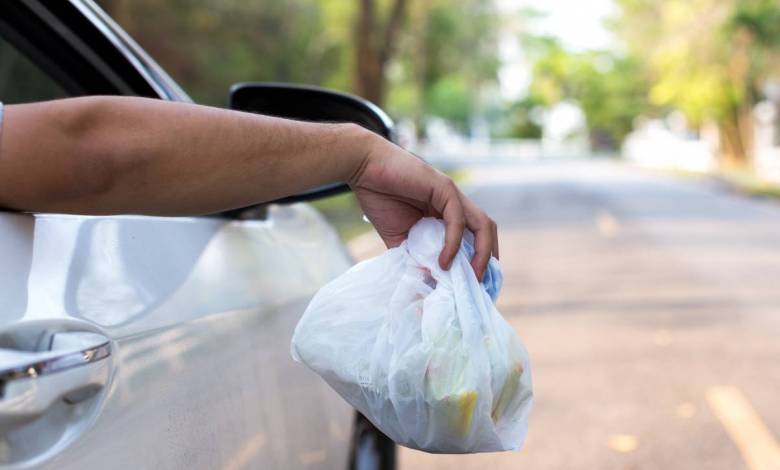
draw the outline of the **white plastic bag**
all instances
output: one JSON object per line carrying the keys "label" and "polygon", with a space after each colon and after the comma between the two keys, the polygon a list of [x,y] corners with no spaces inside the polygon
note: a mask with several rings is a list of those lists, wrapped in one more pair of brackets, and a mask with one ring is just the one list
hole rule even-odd
{"label": "white plastic bag", "polygon": [[430,452],[447,453],[489,452],[521,448],[525,436],[532,399],[531,379],[528,356],[517,335],[495,308],[494,302],[501,285],[501,274],[497,260],[492,259],[482,285],[477,281],[469,262],[474,248],[465,240],[449,271],[442,270],[437,262],[444,240],[444,224],[438,220],[426,217],[414,226],[403,244],[378,257],[361,262],[325,286],[315,295],[297,326],[292,341],[292,358],[307,365],[321,376],[346,400],[398,444]]}

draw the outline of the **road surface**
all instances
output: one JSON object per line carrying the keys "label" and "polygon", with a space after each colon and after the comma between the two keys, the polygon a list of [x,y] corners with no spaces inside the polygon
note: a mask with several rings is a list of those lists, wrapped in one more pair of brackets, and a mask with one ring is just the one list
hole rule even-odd
{"label": "road surface", "polygon": [[571,162],[567,163],[488,167],[476,170],[468,191],[499,222],[502,260],[506,282],[498,307],[520,334],[531,354],[536,398],[528,439],[522,452],[463,456],[438,456],[402,449],[399,455],[401,469],[493,470],[510,469],[665,469],[780,470],[780,204],[739,196],[711,183],[688,181],[648,174],[607,162]]}

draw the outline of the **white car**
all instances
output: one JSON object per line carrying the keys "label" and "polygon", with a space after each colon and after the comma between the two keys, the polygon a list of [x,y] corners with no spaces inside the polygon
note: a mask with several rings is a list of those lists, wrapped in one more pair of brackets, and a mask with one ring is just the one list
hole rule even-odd
{"label": "white car", "polygon": [[[272,204],[203,217],[81,216],[0,211],[0,468],[94,469],[393,468],[395,446],[335,394],[316,375],[290,359],[289,342],[294,327],[314,291],[353,263],[333,228],[320,214],[302,201],[345,190],[339,186],[320,189]],[[13,0],[0,4],[0,102],[12,103],[88,94],[121,94],[185,101],[191,100],[95,3],[85,0]],[[231,108],[303,119],[358,122],[390,139],[392,123],[382,111],[361,99],[320,89],[276,84],[242,84],[231,89]]]}

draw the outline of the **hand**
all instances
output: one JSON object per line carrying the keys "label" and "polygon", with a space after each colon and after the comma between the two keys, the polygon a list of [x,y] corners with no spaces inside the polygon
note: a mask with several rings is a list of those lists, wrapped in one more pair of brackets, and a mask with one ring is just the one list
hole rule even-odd
{"label": "hand", "polygon": [[443,219],[445,223],[445,243],[439,258],[439,265],[448,270],[460,246],[464,228],[471,230],[475,237],[475,254],[470,263],[477,277],[481,281],[491,255],[498,257],[497,224],[459,190],[455,183],[446,175],[381,137],[372,134],[364,140],[368,143],[364,157],[349,182],[364,212],[388,247],[395,247],[405,240],[411,227],[423,217],[431,216]]}

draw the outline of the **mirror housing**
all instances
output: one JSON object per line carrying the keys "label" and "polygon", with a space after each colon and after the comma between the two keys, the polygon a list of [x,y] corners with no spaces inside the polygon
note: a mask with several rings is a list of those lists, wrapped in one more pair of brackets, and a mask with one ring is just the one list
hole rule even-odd
{"label": "mirror housing", "polygon": [[[279,83],[249,83],[236,83],[230,88],[229,103],[230,109],[310,122],[351,122],[362,126],[392,141],[394,140],[394,125],[392,120],[382,109],[363,98],[314,86]],[[278,203],[288,203],[311,200],[348,191],[349,187],[341,182],[317,188],[295,195],[269,202]],[[230,211],[226,214],[240,214],[249,208]]]}

